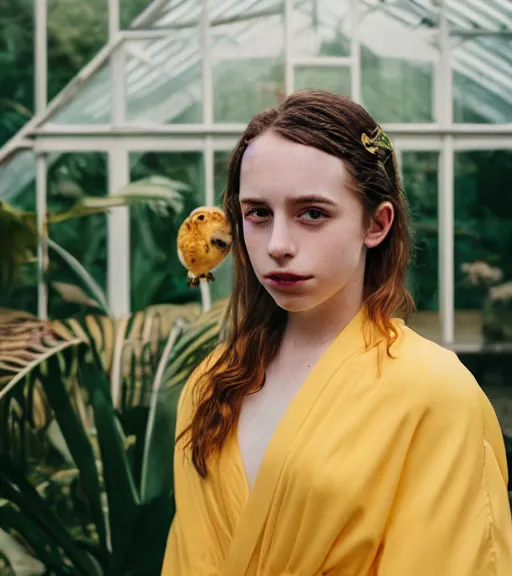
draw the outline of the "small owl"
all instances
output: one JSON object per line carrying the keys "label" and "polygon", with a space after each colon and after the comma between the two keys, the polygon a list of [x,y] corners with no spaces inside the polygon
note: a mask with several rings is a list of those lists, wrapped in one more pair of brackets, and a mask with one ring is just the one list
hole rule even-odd
{"label": "small owl", "polygon": [[232,238],[229,224],[222,209],[214,207],[199,207],[192,211],[179,228],[177,240],[178,255],[181,262],[188,271],[188,286],[198,286],[201,279],[208,281],[213,281],[214,277],[211,271],[226,258],[231,248]]}

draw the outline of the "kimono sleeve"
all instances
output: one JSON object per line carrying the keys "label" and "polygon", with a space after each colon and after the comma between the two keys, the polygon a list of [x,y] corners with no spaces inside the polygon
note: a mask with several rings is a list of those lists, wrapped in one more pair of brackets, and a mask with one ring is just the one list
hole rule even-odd
{"label": "kimono sleeve", "polygon": [[391,510],[380,552],[377,572],[378,576],[508,576],[512,575],[512,527],[507,488],[507,470],[503,439],[498,421],[491,405],[469,372],[461,365],[449,371],[444,382],[429,382],[425,387],[425,408],[410,447]]}

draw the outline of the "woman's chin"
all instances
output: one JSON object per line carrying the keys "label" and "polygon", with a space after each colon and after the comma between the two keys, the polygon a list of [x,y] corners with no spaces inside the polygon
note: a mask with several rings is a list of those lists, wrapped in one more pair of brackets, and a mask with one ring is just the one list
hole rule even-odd
{"label": "woman's chin", "polygon": [[290,313],[305,312],[315,307],[315,305],[310,298],[305,297],[296,295],[294,296],[287,296],[279,294],[271,294],[276,304],[282,309]]}

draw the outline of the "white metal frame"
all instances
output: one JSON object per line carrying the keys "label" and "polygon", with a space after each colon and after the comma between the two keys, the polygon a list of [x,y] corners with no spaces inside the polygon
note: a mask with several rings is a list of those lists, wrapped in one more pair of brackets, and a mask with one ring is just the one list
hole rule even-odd
{"label": "white metal frame", "polygon": [[[47,0],[38,0],[35,4],[36,37],[35,54],[35,91],[36,115],[0,153],[0,163],[17,149],[33,146],[36,158],[36,173],[38,228],[42,231],[46,209],[46,154],[58,151],[102,151],[108,155],[109,181],[109,194],[114,194],[129,181],[129,153],[136,151],[202,151],[204,160],[205,204],[214,204],[214,152],[231,150],[246,125],[240,124],[215,124],[213,117],[212,41],[210,28],[216,24],[209,15],[213,0],[204,0],[199,26],[202,57],[202,124],[162,125],[126,122],[125,60],[125,41],[129,39],[147,39],[172,35],[172,29],[146,30],[121,30],[119,24],[120,0],[106,0],[109,12],[109,43],[49,105],[46,100],[47,86]],[[453,124],[450,24],[448,20],[445,0],[441,0],[439,10],[439,28],[436,33],[439,40],[439,59],[434,66],[434,123],[385,124],[384,128],[393,139],[400,158],[401,151],[439,151],[439,302],[443,345],[454,348],[464,348],[464,344],[454,342],[454,154],[459,150],[512,149],[512,125]],[[290,95],[294,88],[294,71],[299,66],[322,66],[351,69],[351,97],[356,101],[361,101],[361,73],[359,23],[365,0],[349,0],[352,26],[351,53],[346,57],[319,57],[297,58],[293,52],[293,25],[294,0],[283,0],[284,34],[285,92]],[[50,123],[52,114],[72,98],[78,87],[107,63],[110,67],[111,81],[111,123],[103,125],[63,125]],[[109,215],[108,258],[108,293],[110,307],[117,317],[130,312],[130,290],[129,215],[127,209],[116,209]],[[150,20],[166,0],[155,0],[137,20],[139,26]],[[47,316],[47,295],[42,276],[39,283],[39,315]],[[202,290],[203,306],[207,309],[212,304],[209,290],[206,284]],[[44,257],[45,247],[40,243],[39,258]]]}
{"label": "white metal frame", "polygon": [[[454,233],[453,229],[454,213],[454,169],[453,136],[449,134],[443,134],[440,157],[438,195],[439,243],[439,303],[443,344],[451,346],[454,342]],[[439,46],[440,61],[438,66],[439,78],[437,85],[437,95],[435,99],[437,103],[438,121],[442,129],[447,130],[453,126],[452,79],[450,56],[450,38],[449,23],[446,12],[446,4],[443,0],[440,7]]]}
{"label": "white metal frame", "polygon": [[[37,255],[38,259],[38,313],[39,317],[46,319],[48,315],[48,303],[47,284],[45,276],[48,253],[45,239],[46,233],[47,193],[47,166],[45,153],[41,151],[36,154],[36,200],[38,243]],[[35,102],[36,114],[44,113],[47,103],[47,0],[39,0],[35,5],[35,52],[34,56],[35,82]]]}

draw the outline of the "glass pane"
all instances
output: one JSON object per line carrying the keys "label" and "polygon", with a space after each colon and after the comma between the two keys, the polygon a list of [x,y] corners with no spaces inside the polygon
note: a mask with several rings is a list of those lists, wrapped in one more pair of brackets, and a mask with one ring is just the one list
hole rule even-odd
{"label": "glass pane", "polygon": [[512,343],[512,260],[509,253],[512,242],[512,196],[505,192],[504,184],[512,179],[512,151],[464,151],[455,155],[455,314],[455,337],[457,342],[467,344],[478,344],[508,341]]}
{"label": "glass pane", "polygon": [[452,30],[484,30],[489,31],[502,32],[507,29],[512,29],[512,4],[507,0],[466,0],[461,2],[460,0],[445,0],[447,14],[450,21]]}
{"label": "glass pane", "polygon": [[107,8],[108,0],[89,0],[85,2],[81,0],[48,0],[48,94],[49,100],[53,99],[106,44],[108,40],[108,12]]}
{"label": "glass pane", "polygon": [[338,94],[350,96],[351,92],[351,78],[350,69],[341,67],[334,68],[328,67],[300,66],[295,68],[294,75],[294,87],[296,90],[303,89],[324,89]]}
{"label": "glass pane", "polygon": [[0,165],[0,200],[10,203],[16,203],[18,197],[25,195],[25,187],[34,182],[35,178],[35,157],[32,150],[19,150],[7,159],[4,163]]}
{"label": "glass pane", "polygon": [[[104,196],[108,194],[107,163],[106,154],[96,152],[55,154],[49,160],[48,166],[47,199],[49,212],[65,212],[82,196]],[[49,237],[78,260],[105,293],[106,289],[107,243],[107,216],[103,214],[94,214],[49,225]],[[92,310],[68,287],[76,286],[84,288],[79,278],[66,261],[54,252],[50,250],[49,297],[49,316],[54,317],[68,317],[81,311]]]}
{"label": "glass pane", "polygon": [[[35,212],[36,201],[34,175],[35,171],[35,154],[31,151],[19,151],[0,167],[0,201],[18,210]],[[24,264],[9,289],[0,292],[0,307],[26,311],[37,315],[37,263],[33,261]],[[2,219],[0,230],[0,243],[2,247],[0,254],[0,266],[3,273],[6,265],[11,269],[9,256],[16,244],[16,233],[20,231],[11,218]]]}
{"label": "glass pane", "polygon": [[[226,298],[230,295],[232,287],[232,273],[233,271],[232,258],[231,252],[226,259],[214,270],[215,280],[210,286],[212,301]],[[214,153],[214,175],[215,197],[215,204],[222,208],[222,198],[226,182],[226,173],[230,155],[230,152],[218,151]]]}
{"label": "glass pane", "polygon": [[[147,8],[153,3],[153,0],[119,0],[120,16],[120,27],[123,29],[131,28],[144,29],[151,28],[153,24],[157,20],[161,13],[163,6],[155,15],[154,10],[148,12]],[[166,3],[170,4],[171,2]]]}
{"label": "glass pane", "polygon": [[156,1],[152,0],[121,0],[121,22],[123,27],[128,27],[128,22],[131,17],[135,18],[130,23],[129,27],[139,29],[178,29],[190,26],[198,27],[204,3],[210,0],[182,0],[182,1],[170,0]]}
{"label": "glass pane", "polygon": [[200,290],[187,287],[187,272],[179,260],[177,253],[177,232],[182,221],[196,207],[204,204],[204,180],[203,157],[201,152],[150,152],[130,154],[130,180],[135,181],[152,176],[162,176],[188,184],[192,191],[184,196],[184,209],[182,214],[177,215],[171,211],[161,211],[152,206],[135,206],[130,209],[131,291],[131,311],[140,310],[150,305],[174,302],[200,301]]}
{"label": "glass pane", "polygon": [[284,69],[283,62],[278,60],[242,60],[234,61],[216,62],[213,69],[214,91],[214,122],[219,123],[247,123],[253,115],[263,109],[278,105],[284,98],[285,93],[284,82]]}
{"label": "glass pane", "polygon": [[267,10],[260,9],[254,13],[243,11],[243,6],[230,11],[228,22],[212,19],[211,23],[213,72],[213,108],[214,121],[225,123],[247,123],[256,112],[279,103],[284,97],[284,30],[282,10],[282,2],[265,2],[270,5]]}
{"label": "glass pane", "polygon": [[375,7],[369,8],[361,14],[359,33],[361,44],[361,89],[362,103],[380,123],[425,122],[433,122],[434,82],[434,65],[438,58],[438,53],[430,28],[435,26],[435,22],[426,10],[413,9],[412,3],[394,2],[378,3],[374,1]]}
{"label": "glass pane", "polygon": [[76,93],[70,96],[58,109],[43,125],[53,124],[83,124],[88,125],[109,123],[111,116],[111,87],[110,64],[107,62],[82,83]]}
{"label": "glass pane", "polygon": [[460,123],[507,123],[512,122],[512,60],[510,56],[512,52],[512,37],[483,36],[471,39],[465,39],[457,38],[453,40],[452,58],[453,80],[453,107],[454,121]]}
{"label": "glass pane", "polygon": [[293,18],[293,55],[298,56],[348,56],[350,52],[351,18],[350,4],[352,0],[295,0]]}
{"label": "glass pane", "polygon": [[404,189],[409,203],[411,216],[411,226],[414,238],[414,253],[413,264],[409,271],[408,284],[416,304],[417,312],[411,321],[411,326],[424,336],[435,341],[441,341],[441,330],[439,312],[438,283],[438,152],[416,152],[408,151],[402,153],[402,169]]}
{"label": "glass pane", "polygon": [[361,62],[362,69],[361,74],[362,80],[361,91],[363,104],[374,117],[381,123],[433,122],[433,81],[434,75],[432,63],[408,61],[404,58],[382,58],[363,48]]}
{"label": "glass pane", "polygon": [[125,77],[126,85],[126,112],[128,121],[139,121],[162,124],[171,123],[199,123],[202,119],[202,59],[199,41],[199,30],[196,25],[182,29],[173,30],[168,37],[148,40],[131,40],[125,43],[126,57]]}

